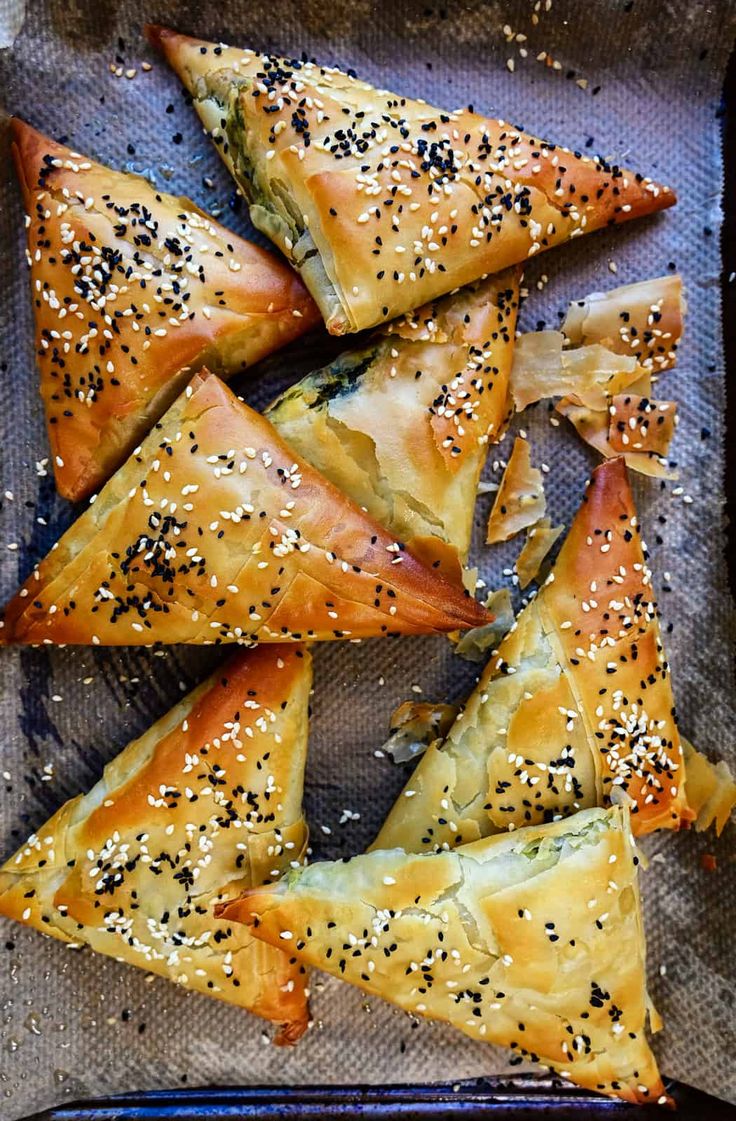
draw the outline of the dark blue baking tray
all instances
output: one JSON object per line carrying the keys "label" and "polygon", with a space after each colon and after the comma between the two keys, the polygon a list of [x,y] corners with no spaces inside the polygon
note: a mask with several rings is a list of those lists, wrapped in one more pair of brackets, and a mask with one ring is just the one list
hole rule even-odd
{"label": "dark blue baking tray", "polygon": [[[485,1118],[529,1121],[547,1118],[555,1121],[612,1118],[617,1121],[663,1115],[661,1108],[634,1106],[564,1085],[546,1076],[525,1075],[512,1078],[497,1077],[443,1085],[406,1085],[339,1087],[266,1087],[206,1089],[126,1095],[63,1106],[39,1114],[27,1121],[241,1121],[274,1121],[278,1119],[366,1119],[372,1121],[400,1118],[409,1121]],[[666,1080],[667,1089],[677,1103],[677,1116],[684,1121],[735,1121],[736,1108],[692,1088]]]}

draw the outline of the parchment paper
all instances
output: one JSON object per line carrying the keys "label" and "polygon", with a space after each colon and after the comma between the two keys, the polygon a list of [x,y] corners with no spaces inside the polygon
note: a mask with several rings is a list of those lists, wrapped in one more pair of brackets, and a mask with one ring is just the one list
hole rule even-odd
{"label": "parchment paper", "polygon": [[[555,325],[569,298],[678,267],[685,277],[690,309],[680,362],[662,384],[682,405],[674,452],[683,473],[679,484],[637,479],[636,492],[656,575],[683,731],[701,748],[736,763],[736,716],[732,663],[734,616],[725,576],[723,514],[724,379],[719,298],[721,195],[720,90],[736,19],[733,3],[678,0],[568,0],[455,4],[331,1],[30,0],[15,48],[0,52],[0,93],[8,110],[103,161],[147,173],[166,190],[186,192],[241,233],[249,231],[243,210],[172,74],[145,44],[140,30],[147,19],[159,20],[191,33],[353,66],[373,82],[451,106],[469,103],[572,146],[589,147],[675,185],[681,203],[663,216],[580,240],[531,264],[522,326]],[[439,1026],[419,1024],[339,983],[314,977],[314,1028],[293,1052],[264,1045],[261,1021],[88,952],[76,952],[6,922],[0,934],[0,1116],[6,1121],[65,1099],[127,1090],[224,1083],[450,1080],[509,1069],[508,1056]],[[104,763],[169,707],[217,658],[212,651],[176,648],[159,657],[132,649],[2,650],[1,655],[0,851],[4,858],[61,803],[96,780]],[[643,878],[652,993],[667,1025],[655,1044],[664,1072],[736,1101],[736,988],[733,964],[736,882],[732,825],[718,843],[708,836],[661,834],[645,846],[655,858]],[[470,688],[478,668],[454,656],[445,639],[324,645],[317,653],[307,800],[315,857],[358,853],[371,839],[408,772],[375,756],[392,710],[418,684],[429,699],[457,698]],[[3,134],[0,150],[0,492],[7,491],[0,514],[0,595],[6,598],[73,517],[35,465],[48,455],[35,369],[21,207]],[[564,421],[552,429],[544,402],[520,418],[532,439],[534,460],[548,463],[548,513],[569,525],[594,458]],[[263,365],[263,374],[237,385],[257,407],[337,349],[320,334]],[[480,531],[493,496],[478,500],[475,557],[489,586],[504,584],[521,542],[486,549]],[[704,872],[700,860],[705,851],[717,854],[717,872]],[[135,78],[114,77],[109,64],[136,71]],[[361,818],[339,825],[343,809],[359,812]],[[536,60],[542,51],[561,68]],[[509,31],[529,38],[508,43]]]}

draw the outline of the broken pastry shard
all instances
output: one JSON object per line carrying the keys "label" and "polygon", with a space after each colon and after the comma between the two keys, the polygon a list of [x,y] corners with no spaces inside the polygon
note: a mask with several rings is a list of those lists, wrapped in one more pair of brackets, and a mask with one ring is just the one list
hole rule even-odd
{"label": "broken pastry shard", "polygon": [[256,936],[276,947],[287,947],[296,957],[425,1018],[447,1022],[476,1039],[513,1048],[517,1055],[543,1063],[579,1085],[634,1102],[668,1100],[645,1034],[648,1009],[645,973],[645,949],[633,848],[625,810],[594,808],[567,820],[484,839],[447,853],[409,855],[399,849],[373,852],[345,862],[315,864],[294,872],[278,884],[249,892],[219,912],[230,920],[244,922]]}
{"label": "broken pastry shard", "polygon": [[527,587],[530,582],[536,578],[548,554],[563,531],[564,526],[552,526],[550,519],[544,518],[528,529],[525,543],[517,559],[515,566],[519,581],[519,586],[523,589]]}
{"label": "broken pastry shard", "polygon": [[539,521],[545,515],[546,505],[542,472],[532,466],[530,444],[525,438],[516,437],[513,448],[499,486],[487,525],[486,543],[491,544],[506,541]]}
{"label": "broken pastry shard", "polygon": [[664,371],[675,364],[686,308],[681,278],[676,275],[650,279],[602,293],[593,294],[571,304],[560,331],[540,331],[523,334],[517,339],[510,379],[510,389],[517,411],[542,398],[567,397],[590,411],[606,410],[610,399],[641,380]]}
{"label": "broken pastry shard", "polygon": [[310,375],[284,393],[265,413],[290,445],[423,558],[447,568],[467,560],[478,481],[489,443],[499,438],[508,410],[507,393],[519,296],[519,272],[509,270],[423,308],[389,325],[360,349],[342,354],[329,366]]}
{"label": "broken pastry shard", "polygon": [[12,123],[13,152],[27,212],[28,253],[34,302],[37,358],[57,486],[62,495],[76,501],[99,489],[186,385],[194,368],[206,364],[224,374],[233,374],[306,332],[319,321],[319,313],[297,276],[280,261],[230,232],[188,200],[158,191],[141,177],[117,172],[59,145],[16,118]]}
{"label": "broken pastry shard", "polygon": [[611,398],[609,408],[609,423],[608,442],[614,452],[642,451],[664,457],[668,453],[677,423],[677,401],[660,401],[632,394],[618,394]]}
{"label": "broken pastry shard", "polygon": [[403,633],[448,632],[487,621],[486,611],[467,594],[426,568],[327,480],[293,454],[266,419],[239,401],[215,375],[199,374],[137,450],[35,570],[6,609],[2,637],[5,642],[121,645],[243,643],[367,637]]}
{"label": "broken pastry shard", "polygon": [[601,344],[609,351],[634,358],[639,366],[652,373],[667,369],[675,364],[677,350],[683,327],[683,318],[686,308],[681,277],[675,273],[619,287],[604,293],[593,293],[571,304],[561,329],[574,348]]}
{"label": "broken pastry shard", "polygon": [[311,659],[303,645],[242,651],[114,758],[92,790],[67,802],[0,870],[0,913],[63,941],[86,944],[96,951],[156,973],[186,987],[228,1001],[282,1025],[279,1042],[294,1042],[306,1029],[308,1016],[304,971],[284,946],[275,951],[252,938],[245,928],[213,919],[212,905],[237,896],[246,888],[270,882],[302,859],[308,836],[301,805],[307,746]]}
{"label": "broken pastry shard", "polygon": [[373,847],[418,851],[461,844],[500,831],[571,814],[580,808],[611,804],[617,789],[630,798],[634,833],[677,827],[690,817],[685,796],[685,771],[666,656],[662,644],[657,609],[623,461],[618,458],[597,467],[548,581],[522,613],[486,666],[478,684],[444,742],[430,746],[391,811]]}
{"label": "broken pastry shard", "polygon": [[[678,474],[676,466],[670,463],[663,453],[669,450],[669,442],[674,434],[677,402],[653,402],[649,375],[645,374],[640,380],[632,383],[627,391],[608,398],[603,408],[587,404],[583,395],[563,397],[555,406],[557,412],[569,419],[582,439],[606,458],[621,457],[630,469],[651,477],[677,480]],[[627,418],[634,417],[635,427],[631,432],[632,438],[627,445],[621,437],[626,434],[618,430],[616,412],[619,408]],[[662,417],[664,426],[659,432],[648,423],[656,416]],[[657,407],[663,404],[668,407],[664,413]]]}
{"label": "broken pastry shard", "polygon": [[736,782],[725,760],[719,760],[714,763],[683,738],[683,747],[686,763],[688,801],[694,816],[694,829],[701,833],[715,823],[715,832],[720,835],[730,818],[736,803]]}
{"label": "broken pastry shard", "polygon": [[434,298],[586,232],[668,207],[676,200],[670,189],[599,159],[585,157],[534,138],[508,124],[464,110],[446,112],[419,101],[380,90],[334,68],[203,42],[157,26],[147,30],[190,92],[201,119],[249,203],[254,224],[274,240],[301,273],[333,334],[356,331],[395,317]]}

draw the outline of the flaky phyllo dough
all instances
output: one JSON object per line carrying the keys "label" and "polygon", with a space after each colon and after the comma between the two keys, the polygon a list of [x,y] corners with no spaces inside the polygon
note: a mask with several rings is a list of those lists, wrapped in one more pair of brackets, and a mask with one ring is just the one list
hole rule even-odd
{"label": "flaky phyllo dough", "polygon": [[240,1006],[282,1025],[278,1041],[294,1042],[306,1029],[308,1017],[304,970],[282,947],[276,951],[253,939],[243,927],[213,918],[213,907],[250,887],[269,883],[302,860],[308,836],[301,805],[307,745],[311,658],[304,646],[264,646],[238,654],[109,763],[98,783],[86,794],[70,800],[11,857],[0,871],[0,913],[63,941],[76,943],[161,975],[181,985]]}
{"label": "flaky phyllo dough", "polygon": [[646,280],[588,296],[571,304],[560,331],[545,330],[521,335],[517,341],[510,380],[510,394],[518,411],[543,398],[557,398],[556,410],[569,419],[582,439],[607,459],[622,456],[629,468],[653,477],[676,478],[677,474],[667,457],[677,422],[677,402],[657,399],[659,376],[675,364],[686,308],[681,277],[675,274]]}
{"label": "flaky phyllo dough", "polygon": [[676,201],[671,189],[598,158],[587,157],[531,137],[504,121],[486,118],[466,109],[450,112],[374,87],[350,74],[299,59],[289,60],[194,39],[154,26],[148,35],[163,52],[191,94],[200,117],[249,203],[252,222],[278,245],[301,274],[321,310],[331,334],[353,332],[396,317],[441,295],[591,230],[663,209]]}
{"label": "flaky phyllo dough", "polygon": [[593,293],[571,303],[561,329],[565,337],[573,347],[579,348],[598,344],[610,352],[633,358],[641,368],[654,375],[674,365],[683,325],[683,316],[687,309],[681,275],[673,273],[621,286],[604,292]]}
{"label": "flaky phyllo dough", "polygon": [[422,308],[384,328],[359,349],[341,354],[332,364],[310,375],[285,392],[265,413],[288,443],[417,554],[450,573],[468,558],[478,480],[486,457],[488,444],[499,440],[508,412],[507,393],[519,298],[518,270],[509,270]]}
{"label": "flaky phyllo dough", "polygon": [[526,439],[517,436],[497,491],[487,525],[486,544],[494,544],[508,540],[525,529],[529,529],[540,521],[545,514],[546,506],[542,472],[532,465],[530,445]]}
{"label": "flaky phyllo dough", "polygon": [[424,565],[322,475],[296,455],[267,420],[244,404],[213,374],[199,373],[138,449],[34,571],[6,608],[0,642],[138,645],[161,643],[213,644],[348,639],[394,634],[449,632],[486,622],[486,611],[464,591]]}
{"label": "flaky phyllo dough", "polygon": [[451,1024],[476,1039],[511,1047],[517,1055],[543,1063],[579,1085],[636,1102],[668,1101],[645,1032],[648,1010],[645,974],[645,945],[639,904],[635,857],[626,810],[593,808],[566,820],[483,839],[452,851],[411,855],[400,849],[377,851],[344,862],[320,863],[294,872],[273,887],[253,890],[218,911],[224,918],[245,923],[255,936],[374,995],[383,997],[409,1012]]}
{"label": "flaky phyllo dough", "polygon": [[186,385],[194,370],[206,364],[224,377],[244,369],[317,324],[320,314],[299,279],[283,262],[233,234],[187,199],[159,191],[142,177],[115,171],[44,136],[20,120],[13,120],[12,147],[27,214],[27,240],[36,329],[36,352],[57,487],[63,495],[76,501],[99,489]]}
{"label": "flaky phyllo dough", "polygon": [[446,738],[431,745],[399,796],[373,847],[403,846],[408,852],[458,845],[489,834],[574,813],[581,808],[612,803],[618,791],[630,801],[634,833],[677,827],[690,816],[684,794],[685,772],[667,661],[663,648],[654,593],[623,460],[613,460],[597,467],[550,577],[490,659],[478,683]]}

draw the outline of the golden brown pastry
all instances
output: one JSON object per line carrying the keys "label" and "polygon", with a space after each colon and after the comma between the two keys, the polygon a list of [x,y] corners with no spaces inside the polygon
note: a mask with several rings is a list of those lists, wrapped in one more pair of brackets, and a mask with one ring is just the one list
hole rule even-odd
{"label": "golden brown pastry", "polygon": [[488,443],[498,440],[508,411],[507,387],[513,349],[519,293],[519,271],[511,269],[425,307],[387,326],[360,349],[341,354],[331,365],[310,375],[285,392],[265,413],[289,444],[422,558],[439,564],[449,575],[468,559],[478,479],[485,461]]}
{"label": "golden brown pastry", "polygon": [[250,891],[217,909],[221,917],[241,922],[270,945],[289,948],[297,960],[312,964],[412,1013],[451,1024],[476,1039],[513,1048],[516,1055],[546,1064],[576,1084],[633,1102],[668,1102],[645,1032],[648,1011],[644,941],[634,851],[625,810],[594,808],[562,821],[483,839],[450,852],[409,855],[399,849],[372,852],[345,862],[315,864],[293,872],[276,885]]}
{"label": "golden brown pastry", "polygon": [[[655,401],[652,396],[651,374],[638,368],[639,378],[635,381],[630,381],[625,392],[617,391],[598,402],[586,400],[589,395],[574,393],[556,402],[555,409],[572,423],[581,438],[606,459],[622,457],[629,469],[650,477],[674,480],[678,478],[677,468],[666,459],[670,442],[675,433],[677,402]],[[619,427],[622,416],[627,420],[624,433]],[[633,416],[634,428],[629,428],[628,422]],[[627,444],[623,437],[629,438],[629,432],[632,437]],[[661,416],[662,424],[658,426],[656,422]]]}
{"label": "golden brown pastry", "polygon": [[97,490],[120,465],[187,384],[192,371],[206,364],[224,375],[244,369],[321,321],[316,307],[294,272],[269,254],[233,234],[187,199],[160,192],[141,177],[114,171],[47,138],[17,118],[11,122],[12,147],[27,214],[28,255],[36,325],[36,349],[56,482],[61,494],[76,501]]}
{"label": "golden brown pastry", "polygon": [[638,365],[652,373],[667,369],[675,364],[677,350],[683,327],[683,316],[687,309],[681,275],[671,274],[621,286],[602,293],[593,293],[571,304],[561,329],[574,348],[600,343],[609,351],[635,358]]}
{"label": "golden brown pastry", "polygon": [[235,897],[246,888],[267,883],[302,861],[308,837],[301,804],[307,746],[311,659],[306,647],[294,644],[239,652],[110,762],[94,788],[64,804],[0,869],[0,913],[63,941],[86,944],[94,950],[161,975],[181,985],[240,1006],[281,1025],[279,1042],[294,1042],[306,1030],[308,1016],[304,970],[284,946],[274,950],[253,939],[243,927],[213,918],[213,903]]}
{"label": "golden brown pastry", "polygon": [[660,401],[630,393],[613,395],[609,407],[609,419],[608,442],[614,452],[626,453],[631,451],[653,453],[662,457],[666,456],[677,425],[677,401]]}
{"label": "golden brown pastry", "polygon": [[441,295],[591,230],[663,209],[676,201],[672,190],[624,169],[538,140],[506,123],[463,110],[449,112],[374,87],[336,69],[200,41],[161,27],[148,27],[149,37],[163,52],[191,94],[200,117],[250,205],[252,222],[277,244],[303,276],[333,335],[356,331],[396,317]]}
{"label": "golden brown pastry", "polygon": [[646,376],[656,375],[674,365],[681,336],[686,305],[680,275],[671,275],[650,279],[588,296],[571,304],[559,331],[545,330],[523,334],[517,339],[510,381],[511,395],[518,411],[543,398],[572,396],[577,403],[591,409],[605,411],[611,398]]}
{"label": "golden brown pastry", "polygon": [[448,632],[487,621],[486,611],[466,593],[423,566],[390,535],[288,447],[267,420],[240,401],[216,376],[205,372],[196,377],[138,449],[34,571],[6,608],[0,638],[2,642],[122,645],[251,643],[311,639],[359,638],[402,633]]}
{"label": "golden brown pastry", "polygon": [[445,740],[430,746],[393,807],[373,848],[401,847],[409,851],[455,846],[496,832],[571,814],[582,808],[610,804],[617,788],[631,800],[632,827],[638,835],[660,828],[676,828],[690,817],[685,796],[685,769],[651,577],[642,547],[634,505],[622,459],[598,466],[548,580],[491,657],[477,685]]}
{"label": "golden brown pastry", "polygon": [[521,411],[534,402],[544,399],[566,397],[573,394],[591,407],[606,409],[608,397],[622,391],[641,378],[645,371],[638,364],[634,356],[620,355],[595,342],[576,348],[568,348],[565,336],[559,331],[544,330],[521,334],[517,339],[510,381],[510,391],[517,411]]}

